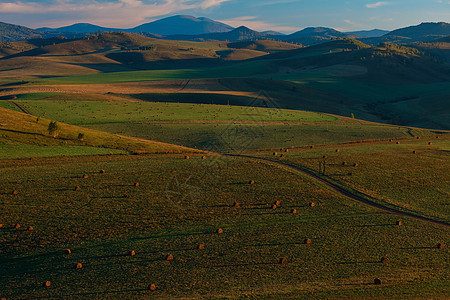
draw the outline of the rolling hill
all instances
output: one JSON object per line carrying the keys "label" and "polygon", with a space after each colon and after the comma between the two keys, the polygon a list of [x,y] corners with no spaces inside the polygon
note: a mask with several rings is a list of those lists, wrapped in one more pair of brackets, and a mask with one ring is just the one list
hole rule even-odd
{"label": "rolling hill", "polygon": [[48,37],[50,35],[40,31],[32,29],[22,26],[16,25],[0,22],[0,41],[4,41],[8,42],[36,38]]}
{"label": "rolling hill", "polygon": [[103,27],[87,23],[77,23],[72,25],[56,28],[50,28],[46,27],[36,29],[42,31],[60,33],[64,34],[65,33],[89,33],[114,31],[120,31],[120,29],[110,28]]}
{"label": "rolling hill", "polygon": [[389,33],[391,31],[382,30],[378,29],[374,29],[372,30],[356,31],[350,32],[346,32],[347,34],[362,38],[369,38],[380,37]]}

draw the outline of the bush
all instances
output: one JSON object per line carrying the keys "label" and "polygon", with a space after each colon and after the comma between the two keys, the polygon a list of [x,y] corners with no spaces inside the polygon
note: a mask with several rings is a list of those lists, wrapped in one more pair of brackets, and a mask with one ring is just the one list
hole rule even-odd
{"label": "bush", "polygon": [[51,121],[48,126],[48,131],[50,136],[54,138],[55,138],[59,135],[58,134],[59,127],[56,121]]}

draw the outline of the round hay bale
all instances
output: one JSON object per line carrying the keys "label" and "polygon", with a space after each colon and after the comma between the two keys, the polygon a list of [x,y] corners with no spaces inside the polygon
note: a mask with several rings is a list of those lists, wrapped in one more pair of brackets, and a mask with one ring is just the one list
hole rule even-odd
{"label": "round hay bale", "polygon": [[17,189],[16,191],[15,189],[13,192],[12,190],[12,195],[17,195],[18,193]]}
{"label": "round hay bale", "polygon": [[3,224],[0,224],[0,228],[4,227],[3,226]]}
{"label": "round hay bale", "polygon": [[432,145],[432,142],[429,142],[428,145]]}
{"label": "round hay bale", "polygon": [[313,144],[311,147],[310,145],[310,149],[313,149],[314,148]]}
{"label": "round hay bale", "polygon": [[278,200],[274,202],[275,203],[273,204],[278,206],[282,203]]}
{"label": "round hay bale", "polygon": [[277,156],[278,153],[277,152],[273,152],[273,156]]}
{"label": "round hay bale", "polygon": [[74,189],[74,191],[79,191],[82,189],[78,186],[77,185]]}
{"label": "round hay bale", "polygon": [[15,230],[16,229],[19,229],[21,227],[20,224],[19,225],[18,223],[14,225]]}
{"label": "round hay bale", "polygon": [[240,207],[240,204],[238,202],[234,202],[232,207],[237,207],[235,208]]}
{"label": "round hay bale", "polygon": [[81,175],[83,176],[81,177],[85,179],[89,177],[88,176],[87,174],[83,174],[85,175]]}
{"label": "round hay bale", "polygon": [[283,258],[285,257],[279,259],[279,264],[287,264],[288,262],[287,258]]}
{"label": "round hay bale", "polygon": [[128,255],[131,256],[135,256],[136,254],[134,250],[131,250]]}
{"label": "round hay bale", "polygon": [[437,246],[438,249],[444,249],[445,247],[445,245],[441,243],[438,243]]}
{"label": "round hay bale", "polygon": [[64,254],[71,254],[71,250],[69,249],[65,249],[64,252]]}
{"label": "round hay bale", "polygon": [[156,289],[156,285],[154,284],[150,284],[147,289],[151,291],[155,291]]}
{"label": "round hay bale", "polygon": [[340,149],[337,149],[335,150],[337,154],[338,153],[340,152]]}
{"label": "round hay bale", "polygon": [[296,209],[292,209],[291,212],[292,214],[296,214],[297,212],[297,210]]}
{"label": "round hay bale", "polygon": [[374,284],[377,285],[381,285],[382,283],[381,279],[377,278],[374,279]]}
{"label": "round hay bale", "polygon": [[250,180],[249,183],[251,185],[255,184],[255,181],[254,180]]}
{"label": "round hay bale", "polygon": [[343,167],[344,166],[347,166],[348,163],[346,162],[342,162]]}
{"label": "round hay bale", "polygon": [[190,159],[190,157],[186,155],[185,158],[186,159]]}
{"label": "round hay bale", "polygon": [[396,225],[398,226],[402,226],[403,225],[402,221],[396,221]]}
{"label": "round hay bale", "polygon": [[204,160],[208,158],[206,156],[202,156],[203,161]]}
{"label": "round hay bale", "polygon": [[281,154],[280,156],[281,158],[285,158],[285,154]]}
{"label": "round hay bale", "polygon": [[30,225],[27,229],[27,231],[32,231],[35,229],[31,226]]}
{"label": "round hay bale", "polygon": [[308,238],[304,240],[304,244],[312,244],[312,243],[311,239]]}
{"label": "round hay bale", "polygon": [[398,140],[396,143],[397,145],[401,143],[399,142]]}
{"label": "round hay bale", "polygon": [[75,266],[76,269],[82,269],[82,264],[81,263],[77,263]]}
{"label": "round hay bale", "polygon": [[197,249],[202,250],[206,247],[202,244],[199,244],[197,247]]}
{"label": "round hay bale", "polygon": [[137,183],[134,183],[134,186],[137,187],[139,186],[139,183],[135,182]]}
{"label": "round hay bale", "polygon": [[353,166],[354,167],[358,167],[359,166],[358,163],[354,163]]}
{"label": "round hay bale", "polygon": [[386,257],[382,257],[380,261],[381,263],[385,263],[389,262],[389,259]]}
{"label": "round hay bale", "polygon": [[420,139],[419,135],[417,138],[418,139]]}
{"label": "round hay bale", "polygon": [[436,139],[439,139],[441,137],[437,136],[436,135]]}
{"label": "round hay bale", "polygon": [[274,203],[271,207],[271,209],[276,209],[277,207],[276,203],[275,205]]}
{"label": "round hay bale", "polygon": [[223,229],[219,228],[215,231],[219,234],[222,234],[223,233]]}
{"label": "round hay bale", "polygon": [[98,172],[101,174],[104,174],[105,172],[106,171],[102,169]]}
{"label": "round hay bale", "polygon": [[329,157],[325,155],[324,154],[323,159],[327,159]]}
{"label": "round hay bale", "polygon": [[289,152],[289,149],[285,149],[285,152]]}
{"label": "round hay bale", "polygon": [[413,154],[417,154],[417,151],[413,150],[415,151],[412,151]]}
{"label": "round hay bale", "polygon": [[50,281],[46,281],[42,284],[43,286],[44,287],[50,287],[51,283]]}
{"label": "round hay bale", "polygon": [[35,159],[32,157],[31,156],[29,160],[32,161]]}
{"label": "round hay bale", "polygon": [[310,202],[309,205],[309,207],[314,207],[317,205],[313,202]]}
{"label": "round hay bale", "polygon": [[172,254],[168,254],[165,258],[166,261],[170,261],[174,260],[174,258]]}

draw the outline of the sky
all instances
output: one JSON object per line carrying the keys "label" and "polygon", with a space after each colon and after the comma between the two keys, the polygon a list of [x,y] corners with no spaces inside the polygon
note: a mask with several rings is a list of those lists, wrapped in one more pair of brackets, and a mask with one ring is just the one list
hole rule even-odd
{"label": "sky", "polygon": [[199,17],[206,17],[223,22],[235,27],[243,25],[258,31],[273,30],[285,33],[291,33],[307,27],[321,26],[334,28],[341,31],[347,31],[377,29],[391,30],[425,22],[450,22],[450,0],[388,0],[384,1],[372,0],[19,0],[0,0],[0,22],[4,22],[26,26],[31,28],[46,27],[59,27],[79,23],[90,23],[106,27],[121,28],[129,28],[165,17],[181,14]]}

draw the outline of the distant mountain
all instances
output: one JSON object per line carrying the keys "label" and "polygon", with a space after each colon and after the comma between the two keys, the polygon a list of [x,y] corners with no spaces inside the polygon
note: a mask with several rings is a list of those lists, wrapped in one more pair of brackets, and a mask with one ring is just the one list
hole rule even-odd
{"label": "distant mountain", "polygon": [[177,40],[196,41],[227,41],[231,42],[251,40],[260,39],[271,37],[270,35],[252,30],[244,26],[240,27],[228,32],[214,33],[205,34],[197,35],[176,35],[164,37],[167,39]]}
{"label": "distant mountain", "polygon": [[268,30],[270,31],[263,31],[262,33],[269,35],[279,36],[283,36],[287,35],[276,31]]}
{"label": "distant mountain", "polygon": [[278,36],[276,37],[284,41],[299,43],[305,46],[317,44],[321,43],[326,42],[333,39],[348,37],[350,35],[343,33],[331,28],[319,27],[310,27],[286,36]]}
{"label": "distant mountain", "polygon": [[103,27],[87,23],[77,23],[72,25],[56,28],[47,28],[49,27],[38,28],[37,30],[41,31],[52,32],[73,33],[91,33],[105,31],[103,32],[116,31],[120,31],[120,29],[108,28]]}
{"label": "distant mountain", "polygon": [[32,29],[22,26],[16,25],[0,22],[0,41],[4,41],[9,42],[29,39],[46,37],[49,36],[45,33],[37,30]]}
{"label": "distant mountain", "polygon": [[362,38],[371,38],[380,37],[389,33],[389,31],[377,29],[372,29],[374,30],[356,31],[350,32],[346,32],[347,34],[356,36]]}
{"label": "distant mountain", "polygon": [[390,32],[382,37],[376,38],[364,39],[363,42],[375,45],[384,42],[397,43],[401,43],[408,44],[416,42],[428,42],[443,38],[450,35],[450,23],[440,22],[438,23],[423,23],[419,25],[407,27],[395,30]]}
{"label": "distant mountain", "polygon": [[168,35],[196,35],[220,32],[228,32],[234,29],[233,27],[207,18],[198,18],[191,16],[180,15],[166,18],[138,26],[127,30],[129,32],[149,32],[154,34],[167,36]]}

